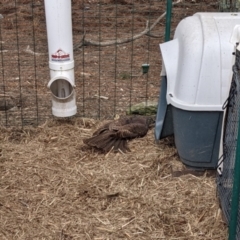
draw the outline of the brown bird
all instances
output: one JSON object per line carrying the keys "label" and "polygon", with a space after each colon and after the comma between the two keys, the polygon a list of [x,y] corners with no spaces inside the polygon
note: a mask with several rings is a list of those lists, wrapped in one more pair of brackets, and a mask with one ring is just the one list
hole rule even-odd
{"label": "brown bird", "polygon": [[123,152],[130,151],[130,150],[127,144],[128,140],[136,138],[144,137],[152,126],[154,126],[155,120],[155,116],[146,116],[134,115],[132,116],[121,116],[118,120],[109,121],[103,125],[93,133],[93,136],[89,138],[83,140],[84,143],[90,146],[95,147],[104,151],[107,152],[111,150],[117,151],[119,150]]}
{"label": "brown bird", "polygon": [[0,99],[0,111],[7,111],[14,107],[15,106],[11,103],[8,102],[10,101],[7,101]]}

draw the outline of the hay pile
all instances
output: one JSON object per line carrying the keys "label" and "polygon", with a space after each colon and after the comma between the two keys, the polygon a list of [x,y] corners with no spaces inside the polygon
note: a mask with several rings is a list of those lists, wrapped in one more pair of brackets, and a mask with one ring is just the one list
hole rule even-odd
{"label": "hay pile", "polygon": [[222,219],[216,195],[215,178],[207,175],[199,176],[187,174],[175,178],[172,173],[184,168],[178,158],[177,152],[171,139],[162,140],[159,146],[155,145],[152,129],[145,138],[130,141],[131,154],[111,153],[105,155],[87,147],[82,144],[82,138],[90,136],[99,123],[88,119],[74,119],[69,121],[49,121],[37,128],[28,128],[23,130],[1,128],[0,141],[0,172],[1,176],[0,187],[0,239],[127,239],[208,239],[227,239],[227,228]]}

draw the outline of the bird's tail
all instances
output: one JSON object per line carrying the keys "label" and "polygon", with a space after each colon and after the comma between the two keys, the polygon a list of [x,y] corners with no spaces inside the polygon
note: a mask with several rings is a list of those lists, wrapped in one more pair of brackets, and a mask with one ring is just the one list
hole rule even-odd
{"label": "bird's tail", "polygon": [[117,138],[115,133],[113,132],[104,132],[104,133],[85,139],[82,141],[86,144],[93,147],[104,150],[106,152],[110,151],[111,150],[116,151],[121,150],[119,151],[126,152],[131,150],[128,148],[127,141],[128,140],[124,139]]}

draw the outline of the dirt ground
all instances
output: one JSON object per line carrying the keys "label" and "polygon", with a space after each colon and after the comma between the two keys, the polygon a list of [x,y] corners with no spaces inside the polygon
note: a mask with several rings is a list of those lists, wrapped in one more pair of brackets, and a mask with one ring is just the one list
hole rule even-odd
{"label": "dirt ground", "polygon": [[[154,142],[153,130],[150,130],[147,136],[130,142],[131,152],[126,154],[118,153],[104,154],[83,145],[82,139],[91,135],[101,122],[95,119],[111,119],[117,114],[125,114],[127,108],[133,104],[150,100],[157,101],[160,87],[159,75],[161,68],[161,59],[158,44],[164,41],[164,37],[156,38],[145,36],[131,43],[105,47],[85,46],[75,50],[75,71],[78,113],[76,117],[66,120],[51,119],[51,95],[46,86],[49,80],[46,27],[43,1],[21,0],[16,1],[0,0],[0,12],[4,17],[0,24],[0,97],[14,108],[0,113],[0,239],[171,239],[198,240],[227,239],[227,227],[222,218],[216,191],[215,176],[207,172],[199,175],[191,175],[180,161],[172,138],[162,139],[158,145]],[[102,41],[131,36],[144,30],[147,19],[151,25],[165,10],[165,1],[95,0],[84,1],[73,0],[73,43],[79,43],[85,31],[87,39]],[[172,17],[172,25],[174,29],[181,19],[200,11],[218,11],[218,3],[206,0],[202,1],[186,0],[174,7]],[[151,33],[156,36],[164,33],[165,19],[156,25]],[[150,63],[148,75],[141,75],[141,67],[142,63]]]}

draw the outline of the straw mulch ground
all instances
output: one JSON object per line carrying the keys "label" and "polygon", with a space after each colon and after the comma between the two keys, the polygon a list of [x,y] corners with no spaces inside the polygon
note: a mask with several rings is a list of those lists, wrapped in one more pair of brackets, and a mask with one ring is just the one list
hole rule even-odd
{"label": "straw mulch ground", "polygon": [[148,136],[130,142],[131,153],[124,154],[118,153],[103,154],[83,145],[82,138],[90,136],[99,123],[89,119],[79,119],[79,118],[61,122],[52,120],[37,128],[27,128],[23,130],[6,128],[1,128],[0,143],[0,239],[135,239],[194,239],[198,240],[227,239],[227,227],[223,222],[216,194],[215,176],[184,174],[178,174],[184,167],[180,161],[171,138],[162,140],[158,146],[154,142],[153,130],[149,131]]}

